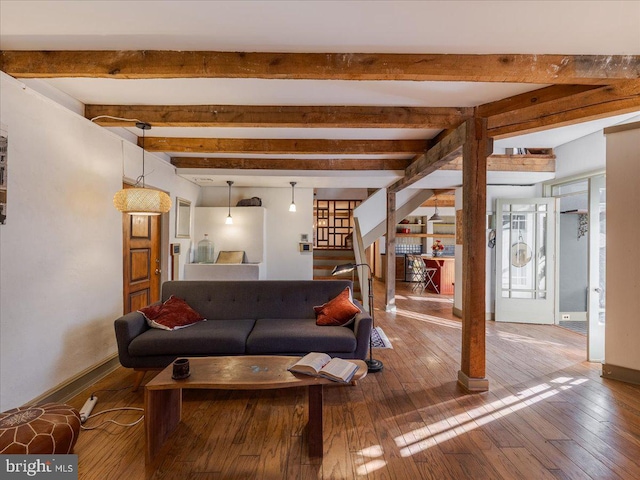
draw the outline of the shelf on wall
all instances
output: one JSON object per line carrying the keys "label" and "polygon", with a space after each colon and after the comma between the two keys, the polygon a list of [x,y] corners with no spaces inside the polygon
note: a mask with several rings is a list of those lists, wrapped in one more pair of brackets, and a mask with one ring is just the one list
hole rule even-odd
{"label": "shelf on wall", "polygon": [[396,237],[415,237],[432,238],[436,237],[441,238],[455,238],[455,234],[443,234],[431,233],[433,234],[425,233],[396,233]]}

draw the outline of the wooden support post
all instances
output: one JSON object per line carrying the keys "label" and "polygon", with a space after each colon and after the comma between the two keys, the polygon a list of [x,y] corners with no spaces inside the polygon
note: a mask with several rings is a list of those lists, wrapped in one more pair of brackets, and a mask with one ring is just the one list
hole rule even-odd
{"label": "wooden support post", "polygon": [[395,272],[396,258],[395,250],[396,244],[396,193],[387,190],[387,205],[386,228],[386,262],[385,291],[385,311],[395,311],[396,307],[395,302],[395,288],[396,276]]}
{"label": "wooden support post", "polygon": [[458,381],[466,391],[487,391],[489,387],[485,374],[486,357],[485,342],[485,322],[486,236],[486,172],[487,156],[491,153],[493,146],[492,140],[487,138],[487,119],[477,117],[467,121],[466,137],[463,149],[463,257],[462,265],[463,273],[462,298],[462,342],[461,369],[458,373]]}
{"label": "wooden support post", "polygon": [[308,389],[308,394],[309,398],[308,405],[308,413],[307,436],[309,448],[309,457],[322,457],[324,449],[323,446],[323,385],[310,385]]}

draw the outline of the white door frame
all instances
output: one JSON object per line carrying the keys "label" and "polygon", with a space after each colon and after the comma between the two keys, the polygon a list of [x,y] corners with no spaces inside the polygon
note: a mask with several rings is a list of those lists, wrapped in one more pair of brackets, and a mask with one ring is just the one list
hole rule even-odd
{"label": "white door frame", "polygon": [[[606,188],[606,174],[589,177],[589,217],[588,278],[587,311],[587,359],[591,362],[604,362],[604,347],[606,312],[606,306],[600,309],[600,298],[606,292],[600,292],[600,285],[602,285],[599,259],[601,235],[600,228],[600,188]],[[601,309],[605,313],[603,322],[600,318]]]}
{"label": "white door frame", "polygon": [[[587,357],[588,361],[602,361],[604,357],[604,328],[592,328],[591,324],[592,320],[596,321],[598,313],[593,311],[592,290],[594,287],[592,286],[594,269],[599,267],[596,265],[592,265],[592,259],[594,255],[592,251],[593,240],[590,240],[589,247],[588,262],[589,276],[588,285],[589,291],[587,297],[587,310],[588,332]],[[588,180],[589,209],[589,234],[590,238],[595,227],[594,220],[592,213],[592,179],[601,176],[606,176],[606,169],[601,169],[593,171],[587,172],[560,179],[554,179],[543,184],[543,197],[553,197],[553,188],[564,184],[568,184]],[[556,282],[555,303],[555,316],[558,322],[560,318],[559,299],[558,291],[559,286]],[[556,237],[559,235],[559,216],[557,216]],[[556,259],[559,246],[558,238],[556,238]],[[558,278],[558,271],[559,260],[556,264],[556,278]],[[592,338],[595,336],[600,338]]]}

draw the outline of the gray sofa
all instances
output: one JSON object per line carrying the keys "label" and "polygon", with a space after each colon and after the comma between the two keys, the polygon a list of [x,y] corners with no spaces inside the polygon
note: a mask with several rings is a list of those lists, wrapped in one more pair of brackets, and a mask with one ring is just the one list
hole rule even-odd
{"label": "gray sofa", "polygon": [[288,281],[257,280],[253,281],[169,281],[162,285],[161,301],[166,301],[172,294],[183,299],[207,320],[186,328],[172,331],[150,328],[142,314],[135,311],[115,320],[115,330],[120,362],[124,367],[133,368],[141,372],[136,379],[136,388],[142,380],[145,370],[164,368],[179,357],[198,356],[255,355],[304,355],[311,351],[320,351],[335,357],[365,359],[368,351],[372,322],[370,315],[355,301],[362,311],[350,326],[316,326],[313,307],[326,303],[352,284],[350,280]]}

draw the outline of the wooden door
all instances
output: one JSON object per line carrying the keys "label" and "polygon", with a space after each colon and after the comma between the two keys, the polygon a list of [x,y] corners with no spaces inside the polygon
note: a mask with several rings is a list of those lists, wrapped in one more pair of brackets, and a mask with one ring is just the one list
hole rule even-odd
{"label": "wooden door", "polygon": [[160,247],[161,239],[161,215],[148,216],[123,214],[123,256],[124,314],[140,309],[160,299],[161,269]]}

